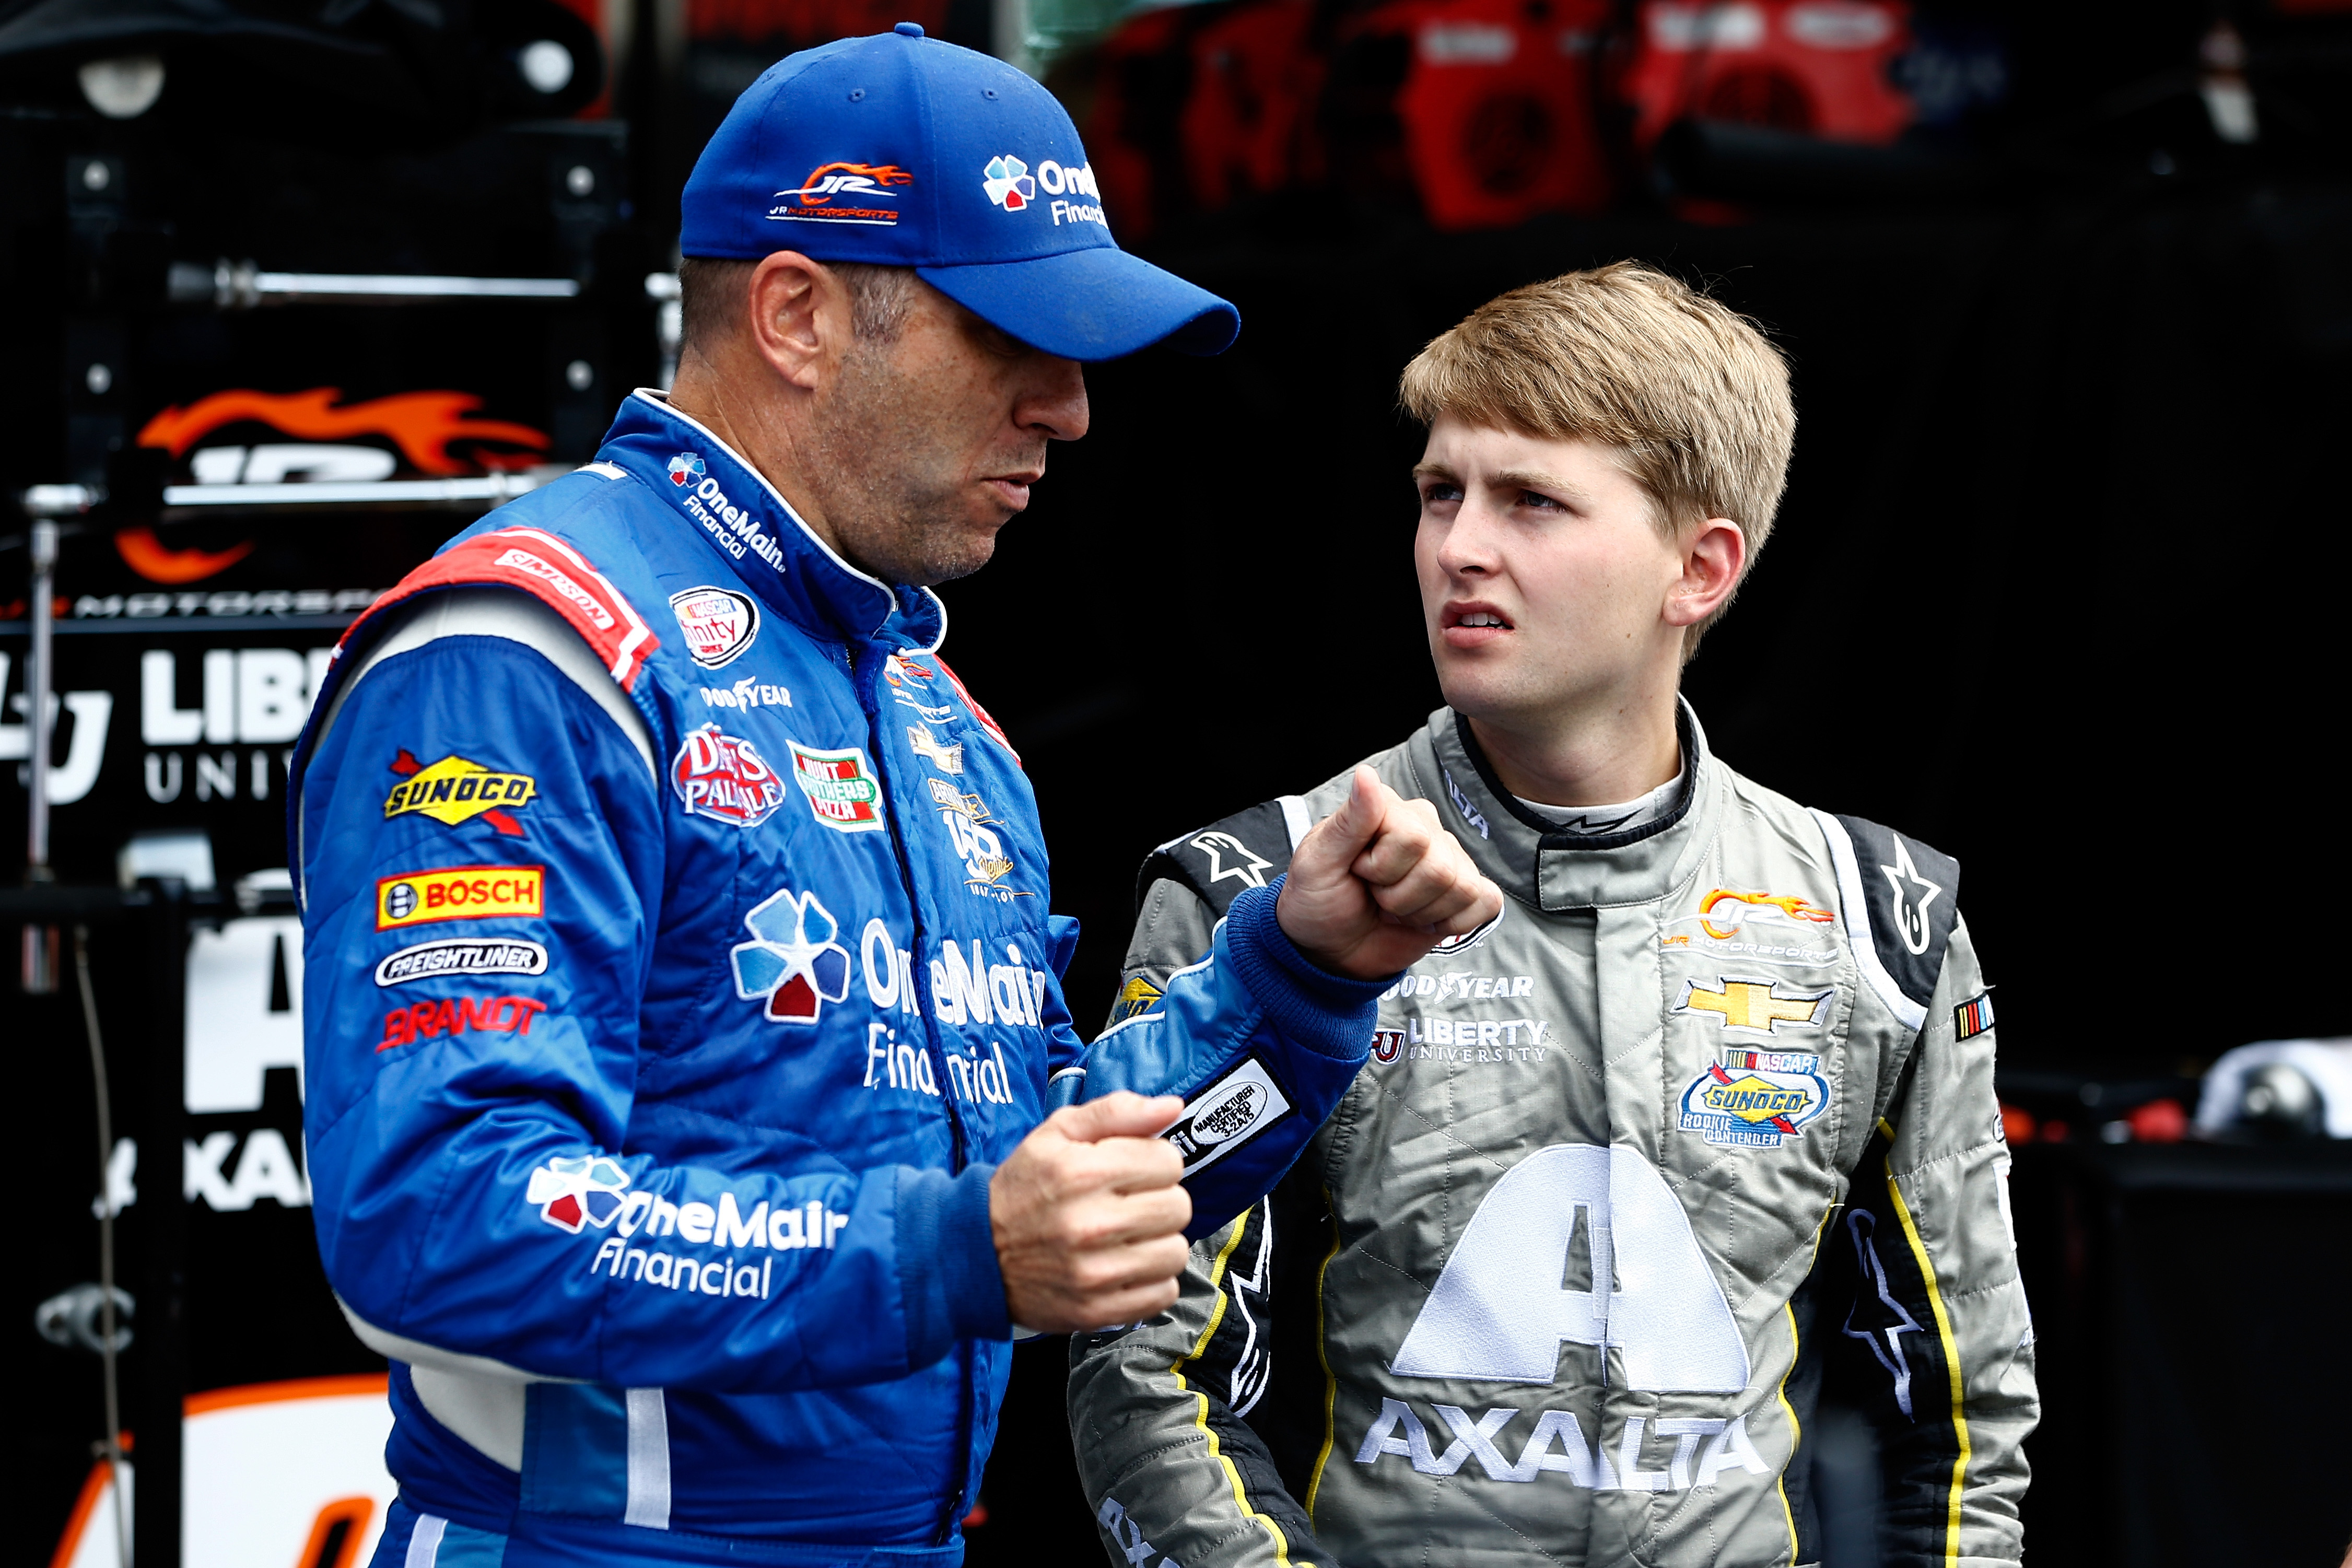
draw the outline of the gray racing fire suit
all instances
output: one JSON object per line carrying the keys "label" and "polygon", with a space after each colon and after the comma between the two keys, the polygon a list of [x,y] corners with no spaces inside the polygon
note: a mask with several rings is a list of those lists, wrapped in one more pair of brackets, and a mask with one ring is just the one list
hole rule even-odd
{"label": "gray racing fire suit", "polygon": [[[1513,801],[1452,710],[1368,763],[1400,794],[1428,799],[1507,899],[1498,921],[1428,955],[1383,998],[1368,1065],[1278,1191],[1195,1247],[1176,1307],[1145,1324],[1073,1340],[1069,1412],[1084,1486],[1115,1565],[1161,1568],[1280,1563],[1615,1564],[1738,1568],[1815,1562],[1819,1537],[1804,1442],[1824,1384],[1870,1414],[1882,1449],[1884,1560],[1890,1565],[2017,1563],[2026,1436],[2037,1419],[2032,1334],[2014,1259],[1987,988],[1956,905],[1957,863],[1872,822],[1807,810],[1721,764],[1684,708],[1682,791],[1665,816],[1609,836],[1565,831]],[[1345,798],[1348,774],[1172,840],[1148,861],[1116,1020],[1150,1009],[1171,973],[1198,960],[1234,896],[1280,875],[1305,830]]]}

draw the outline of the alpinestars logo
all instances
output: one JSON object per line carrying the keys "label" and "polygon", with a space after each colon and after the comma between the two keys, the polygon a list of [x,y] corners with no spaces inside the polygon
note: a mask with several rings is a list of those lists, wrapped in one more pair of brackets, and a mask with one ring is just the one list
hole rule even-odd
{"label": "alpinestars logo", "polygon": [[667,465],[667,472],[673,485],[681,488],[690,487],[707,474],[707,468],[703,460],[697,454],[682,452],[671,458]]}
{"label": "alpinestars logo", "polygon": [[764,1016],[780,1023],[808,1025],[817,1022],[824,1004],[845,1001],[849,990],[850,959],[847,951],[835,940],[839,925],[814,893],[797,895],[784,888],[746,914],[743,923],[754,940],[731,947],[730,953],[738,996],[764,1003]]}
{"label": "alpinestars logo", "polygon": [[992,159],[984,170],[983,188],[991,202],[1009,212],[1021,211],[1034,202],[1036,191],[1035,181],[1030,177],[1027,164],[1018,157],[1004,153]]}
{"label": "alpinestars logo", "polygon": [[540,1207],[543,1221],[575,1236],[586,1225],[605,1227],[618,1215],[626,1202],[620,1194],[631,1180],[615,1162],[597,1156],[555,1158],[530,1174],[525,1201]]}

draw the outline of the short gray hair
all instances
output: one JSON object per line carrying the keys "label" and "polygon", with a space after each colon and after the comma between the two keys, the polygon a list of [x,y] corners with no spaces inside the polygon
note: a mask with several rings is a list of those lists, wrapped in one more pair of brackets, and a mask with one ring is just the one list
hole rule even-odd
{"label": "short gray hair", "polygon": [[[754,259],[683,258],[679,267],[683,337],[688,344],[707,343],[734,329],[740,319],[749,279],[758,264]],[[887,345],[899,335],[912,303],[915,275],[911,268],[851,263],[823,264],[844,281],[851,296],[854,334],[860,340]]]}

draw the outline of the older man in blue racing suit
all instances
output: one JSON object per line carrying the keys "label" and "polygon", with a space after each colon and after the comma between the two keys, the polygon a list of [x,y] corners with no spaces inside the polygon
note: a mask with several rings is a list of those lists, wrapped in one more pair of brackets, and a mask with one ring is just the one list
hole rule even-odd
{"label": "older man in blue racing suit", "polygon": [[992,1434],[1013,1324],[1060,1331],[1147,1317],[1172,1302],[1188,1233],[1246,1206],[1276,1181],[1359,1070],[1380,991],[1436,941],[1477,927],[1500,901],[1423,803],[1404,803],[1369,776],[1276,885],[1246,894],[1159,1005],[1085,1047],[1059,987],[1075,926],[1054,915],[1034,798],[1009,742],[938,655],[945,613],[927,584],[976,569],[1043,469],[1046,440],[1081,436],[1088,417],[1079,365],[1163,341],[1214,353],[1237,329],[1231,306],[1117,250],[1067,116],[1019,72],[900,28],[786,59],[746,93],[699,163],[685,198],[688,345],[673,394],[632,396],[594,462],[478,523],[381,600],[345,637],[298,753],[291,830],[307,928],[308,1141],[322,1259],[356,1331],[393,1360],[391,1468],[400,1486],[377,1563],[951,1563]]}

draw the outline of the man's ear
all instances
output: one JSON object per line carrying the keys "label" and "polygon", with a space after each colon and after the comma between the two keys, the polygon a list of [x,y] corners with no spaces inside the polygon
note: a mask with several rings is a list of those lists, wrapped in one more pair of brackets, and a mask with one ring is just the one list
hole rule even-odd
{"label": "man's ear", "polygon": [[830,268],[795,251],[780,251],[765,257],[753,270],[748,287],[751,341],[761,358],[789,384],[814,392],[830,379],[854,331],[851,302],[845,284]]}
{"label": "man's ear", "polygon": [[1670,586],[1663,614],[1667,625],[1687,627],[1704,622],[1726,603],[1738,584],[1746,563],[1747,541],[1737,524],[1724,518],[1706,518],[1680,546],[1682,575]]}

